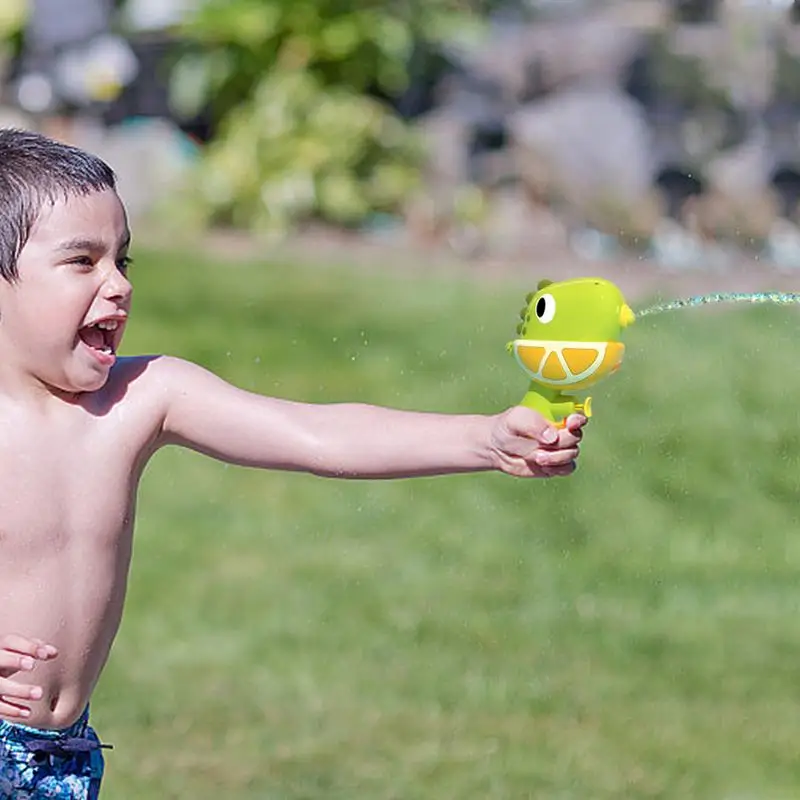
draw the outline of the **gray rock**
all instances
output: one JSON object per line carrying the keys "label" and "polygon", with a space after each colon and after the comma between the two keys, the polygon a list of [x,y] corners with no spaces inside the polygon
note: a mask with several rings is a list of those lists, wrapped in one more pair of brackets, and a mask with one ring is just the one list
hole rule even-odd
{"label": "gray rock", "polygon": [[570,202],[581,204],[609,200],[626,204],[634,203],[649,191],[655,174],[649,132],[644,116],[637,104],[616,88],[576,86],[530,105],[510,116],[508,124],[514,146],[522,159],[529,152],[545,160],[552,170],[553,179]]}

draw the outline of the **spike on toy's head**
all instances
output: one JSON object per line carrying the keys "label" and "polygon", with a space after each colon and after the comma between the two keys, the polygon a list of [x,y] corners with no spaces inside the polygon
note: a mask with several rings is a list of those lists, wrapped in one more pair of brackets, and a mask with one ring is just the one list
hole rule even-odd
{"label": "spike on toy's head", "polygon": [[540,281],[536,292],[529,293],[526,297],[526,305],[519,314],[524,324],[520,334],[525,338],[541,340],[580,341],[610,341],[619,339],[620,331],[633,321],[634,315],[619,289],[608,280],[597,278],[583,278],[557,282],[546,279]]}

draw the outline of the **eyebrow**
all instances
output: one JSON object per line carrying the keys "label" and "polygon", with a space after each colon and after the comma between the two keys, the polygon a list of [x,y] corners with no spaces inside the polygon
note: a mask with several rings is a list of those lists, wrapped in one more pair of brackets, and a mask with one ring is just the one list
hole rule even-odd
{"label": "eyebrow", "polygon": [[[107,250],[106,243],[100,239],[84,238],[80,237],[60,243],[56,248],[56,252],[65,253],[69,252],[82,251],[96,252]],[[117,250],[122,250],[130,246],[131,240],[131,235],[129,231],[120,244]]]}

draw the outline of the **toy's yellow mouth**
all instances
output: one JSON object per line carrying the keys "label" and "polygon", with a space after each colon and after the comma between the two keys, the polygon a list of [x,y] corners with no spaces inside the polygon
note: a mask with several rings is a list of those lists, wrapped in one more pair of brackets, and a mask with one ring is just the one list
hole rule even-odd
{"label": "toy's yellow mouth", "polygon": [[631,308],[624,302],[620,310],[619,321],[622,328],[626,328],[635,321],[635,315]]}
{"label": "toy's yellow mouth", "polygon": [[518,339],[512,343],[513,352],[518,363],[532,380],[547,386],[578,389],[590,386],[619,369],[625,352],[625,346],[619,342],[592,342],[542,341]]}

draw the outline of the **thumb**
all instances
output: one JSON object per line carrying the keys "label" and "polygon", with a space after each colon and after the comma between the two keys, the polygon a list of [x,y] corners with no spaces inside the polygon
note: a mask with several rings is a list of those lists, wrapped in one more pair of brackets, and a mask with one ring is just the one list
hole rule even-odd
{"label": "thumb", "polygon": [[558,440],[558,432],[552,423],[537,411],[526,407],[519,407],[513,419],[512,427],[518,434],[538,440],[541,444],[555,444]]}
{"label": "thumb", "polygon": [[555,444],[558,440],[558,432],[547,420],[543,420],[545,426],[539,431],[538,436],[539,440],[544,444]]}

